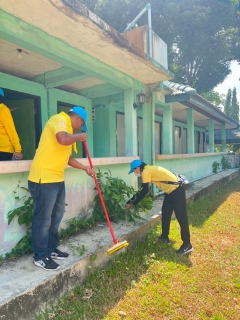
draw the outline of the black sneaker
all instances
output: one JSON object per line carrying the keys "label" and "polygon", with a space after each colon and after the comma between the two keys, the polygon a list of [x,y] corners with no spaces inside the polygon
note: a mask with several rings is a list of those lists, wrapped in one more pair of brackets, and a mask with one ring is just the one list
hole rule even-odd
{"label": "black sneaker", "polygon": [[171,244],[171,243],[168,237],[166,238],[165,236],[164,238],[162,234],[159,238],[159,240],[163,242],[163,243],[170,244]]}
{"label": "black sneaker", "polygon": [[193,248],[191,244],[185,245],[184,243],[177,251],[176,249],[176,253],[179,254],[184,255],[189,253],[193,251]]}
{"label": "black sneaker", "polygon": [[65,252],[61,252],[60,250],[56,249],[51,253],[51,258],[56,259],[64,259],[68,258],[69,254]]}
{"label": "black sneaker", "polygon": [[55,271],[59,269],[61,267],[49,257],[50,258],[41,259],[43,260],[34,261],[34,264],[37,266],[49,271]]}

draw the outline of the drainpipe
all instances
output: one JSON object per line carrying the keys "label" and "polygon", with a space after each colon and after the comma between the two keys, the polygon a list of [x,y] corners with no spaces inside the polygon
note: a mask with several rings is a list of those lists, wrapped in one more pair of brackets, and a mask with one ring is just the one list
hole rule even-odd
{"label": "drainpipe", "polygon": [[151,13],[151,5],[148,3],[145,7],[137,16],[127,27],[124,31],[125,32],[126,32],[132,28],[135,24],[135,23],[148,9],[148,19],[149,37],[149,55],[152,59],[152,30]]}
{"label": "drainpipe", "polygon": [[148,19],[149,35],[149,55],[152,59],[152,28],[151,13],[151,5],[149,4],[147,4],[146,7],[148,10]]}

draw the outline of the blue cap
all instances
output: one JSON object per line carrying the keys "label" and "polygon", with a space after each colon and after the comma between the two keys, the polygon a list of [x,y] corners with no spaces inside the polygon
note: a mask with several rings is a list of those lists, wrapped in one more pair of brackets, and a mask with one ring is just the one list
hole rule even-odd
{"label": "blue cap", "polygon": [[4,92],[2,88],[0,88],[0,95],[4,97]]}
{"label": "blue cap", "polygon": [[88,116],[87,112],[86,111],[83,107],[79,106],[75,106],[69,111],[71,111],[75,113],[79,116],[84,120],[84,124],[85,125],[81,126],[81,130],[85,132],[89,131],[88,130],[87,124],[86,123]]}
{"label": "blue cap", "polygon": [[130,170],[128,174],[134,173],[133,172],[133,170],[136,169],[136,168],[141,166],[142,162],[143,161],[141,161],[137,159],[137,160],[132,161],[130,164]]}

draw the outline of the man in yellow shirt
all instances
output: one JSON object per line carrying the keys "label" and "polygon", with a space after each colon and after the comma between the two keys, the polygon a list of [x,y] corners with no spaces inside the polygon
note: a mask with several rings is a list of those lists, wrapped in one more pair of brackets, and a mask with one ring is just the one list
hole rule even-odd
{"label": "man in yellow shirt", "polygon": [[[61,267],[51,259],[66,259],[68,254],[57,249],[59,242],[58,229],[65,210],[65,195],[64,172],[67,165],[83,170],[90,176],[94,176],[96,171],[83,165],[71,156],[72,146],[76,152],[76,141],[86,141],[88,128],[86,123],[87,119],[87,113],[83,107],[76,106],[67,114],[64,111],[51,117],[47,122],[41,136],[38,148],[32,163],[28,179],[28,185],[30,193],[33,199],[34,209],[34,213],[32,221],[32,249],[34,253],[34,261],[35,265],[46,270],[57,270]],[[80,129],[85,132],[73,134]]]}
{"label": "man in yellow shirt", "polygon": [[6,161],[10,160],[14,157],[14,160],[21,160],[23,156],[21,152],[22,150],[20,142],[14,123],[11,113],[11,112],[7,106],[3,103],[4,101],[4,92],[2,88],[0,88],[0,161]]}
{"label": "man in yellow shirt", "polygon": [[184,188],[179,184],[177,176],[168,170],[162,167],[158,166],[151,166],[146,164],[140,160],[135,160],[131,162],[129,174],[134,172],[137,177],[142,177],[142,185],[138,194],[127,202],[127,206],[137,205],[149,191],[149,183],[153,183],[162,190],[165,194],[163,202],[162,211],[162,234],[159,239],[165,243],[170,244],[169,235],[171,217],[174,210],[177,219],[179,223],[181,231],[181,238],[183,243],[176,253],[184,255],[189,253],[193,251],[193,248],[190,242],[190,234],[187,214],[186,203],[186,197]]}

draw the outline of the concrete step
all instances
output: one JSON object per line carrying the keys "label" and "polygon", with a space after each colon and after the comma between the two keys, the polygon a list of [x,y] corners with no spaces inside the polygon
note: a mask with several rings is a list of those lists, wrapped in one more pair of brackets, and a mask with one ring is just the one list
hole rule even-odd
{"label": "concrete step", "polygon": [[[56,261],[62,266],[58,271],[47,271],[36,267],[33,263],[33,259],[32,254],[26,255],[14,260],[8,260],[0,262],[0,281],[1,285],[0,296],[0,320],[26,320],[35,319],[35,314],[41,309],[43,310],[51,304],[56,302],[58,297],[62,297],[71,291],[78,284],[84,283],[89,273],[98,268],[104,268],[108,265],[109,261],[125,250],[123,249],[109,256],[107,255],[107,251],[113,244],[110,232],[106,223],[99,223],[95,227],[81,232],[77,235],[72,236],[62,242],[59,248],[70,253],[69,259]],[[159,196],[154,202],[154,206],[148,215],[144,215],[147,221],[137,221],[136,224],[126,222],[122,222],[118,224],[112,224],[115,235],[119,242],[127,240],[132,248],[137,242],[143,240],[146,236],[147,232],[161,222],[161,211],[163,196]],[[218,188],[227,183],[239,175],[239,170],[230,169],[210,176],[195,182],[191,183],[189,188],[186,192],[187,199],[195,201],[199,198],[209,194],[214,188]],[[85,250],[80,253],[82,246],[84,246]]]}

